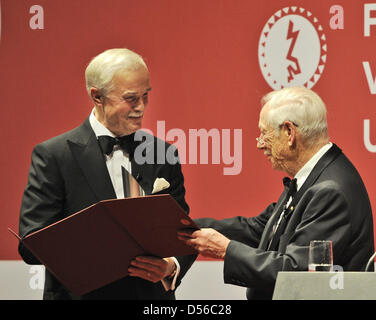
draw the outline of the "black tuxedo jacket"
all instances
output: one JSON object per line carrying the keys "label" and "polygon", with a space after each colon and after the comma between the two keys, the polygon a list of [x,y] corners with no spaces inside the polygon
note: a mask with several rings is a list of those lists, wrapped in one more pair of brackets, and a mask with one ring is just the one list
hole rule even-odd
{"label": "black tuxedo jacket", "polygon": [[[19,232],[21,237],[62,219],[101,200],[117,198],[106,166],[103,154],[88,119],[82,125],[73,130],[39,144],[34,149],[32,155],[28,181],[24,192],[20,214]],[[81,297],[76,297],[64,287],[47,269],[43,299],[175,299],[174,292],[170,291],[166,292],[160,282],[155,284],[136,277],[126,277]],[[164,178],[170,183],[170,187],[160,193],[170,193],[185,211],[189,213],[189,208],[185,200],[184,178],[179,164],[147,164],[139,165],[133,159],[131,163],[133,176],[136,177],[146,194],[151,194],[154,182],[157,177]],[[181,272],[177,281],[177,286],[194,260],[194,257],[178,257],[181,268]],[[23,245],[19,245],[19,253],[27,264],[41,264]],[[151,137],[154,144],[155,161],[157,158],[157,138]],[[164,145],[166,152],[169,147],[175,147],[159,140],[158,144]]]}
{"label": "black tuxedo jacket", "polygon": [[270,204],[259,216],[250,218],[236,217],[219,221],[206,218],[196,220],[200,227],[210,227],[216,229],[232,240],[227,248],[224,264],[224,282],[232,284],[248,287],[247,294],[248,299],[271,299],[278,271],[308,271],[308,252],[310,240],[331,240],[333,244],[333,263],[340,266],[346,271],[364,271],[367,262],[374,251],[373,221],[370,203],[367,192],[360,176],[352,164],[337,146],[333,145],[318,162],[301,188],[295,196],[299,198],[283,232],[279,239],[278,248],[272,251],[267,249],[268,241],[271,235],[273,226],[277,220],[275,213],[283,197],[282,195],[277,203]]}

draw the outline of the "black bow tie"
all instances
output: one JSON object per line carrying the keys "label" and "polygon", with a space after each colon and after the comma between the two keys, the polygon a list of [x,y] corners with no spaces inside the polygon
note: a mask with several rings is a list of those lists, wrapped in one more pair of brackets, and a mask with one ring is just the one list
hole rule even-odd
{"label": "black bow tie", "polygon": [[284,177],[283,179],[283,183],[286,189],[288,189],[288,199],[291,195],[293,197],[297,191],[297,178],[291,179],[288,177]]}
{"label": "black bow tie", "polygon": [[119,145],[121,149],[128,153],[132,158],[134,150],[135,144],[134,137],[134,133],[132,133],[132,134],[121,137],[116,137],[116,138],[109,136],[98,136],[98,141],[103,153],[109,155],[113,152],[113,148],[115,145]]}

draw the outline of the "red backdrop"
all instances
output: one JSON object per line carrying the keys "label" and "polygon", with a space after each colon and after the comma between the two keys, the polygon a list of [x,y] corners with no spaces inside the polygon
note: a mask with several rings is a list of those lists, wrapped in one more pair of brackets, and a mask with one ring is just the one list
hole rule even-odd
{"label": "red backdrop", "polygon": [[[293,31],[300,30],[293,55],[299,59],[302,69],[309,61],[311,53],[303,48],[311,43],[308,37],[309,25],[299,26],[297,15],[305,16],[319,36],[325,35],[326,50],[322,49],[320,77],[313,87],[323,98],[327,105],[330,137],[332,141],[339,145],[357,167],[366,185],[375,212],[376,173],[375,168],[376,150],[368,151],[364,139],[364,120],[369,119],[370,144],[376,144],[376,96],[372,89],[376,74],[376,26],[370,26],[370,36],[364,36],[364,28],[376,15],[376,7],[365,19],[365,1],[356,0],[319,1],[184,0],[32,0],[0,0],[1,8],[0,78],[2,126],[0,204],[0,259],[19,259],[16,240],[7,232],[7,226],[18,230],[19,208],[28,173],[33,145],[81,124],[91,111],[92,105],[85,91],[84,72],[89,59],[108,48],[127,47],[139,53],[145,58],[151,73],[152,91],[143,126],[156,132],[157,121],[165,121],[166,131],[177,127],[185,132],[188,144],[189,129],[230,129],[233,146],[235,129],[242,129],[241,173],[234,175],[224,175],[225,165],[222,156],[219,164],[214,164],[209,155],[209,164],[183,164],[188,201],[193,218],[208,216],[223,218],[238,215],[255,216],[271,202],[276,200],[282,189],[280,179],[284,174],[272,170],[270,164],[256,147],[260,98],[271,89],[261,71],[259,60],[263,52],[261,37],[265,25],[271,21],[269,37],[264,45],[268,58],[279,54],[279,50],[272,50],[282,29],[282,22],[277,26],[278,14],[274,18],[275,25],[269,18],[283,8],[290,8],[281,12],[280,17],[290,14],[291,21],[295,23]],[[329,12],[333,4],[343,7],[343,27],[337,11]],[[280,38],[281,51],[291,48],[291,40]],[[363,62],[367,62],[372,76],[367,78]],[[40,5],[33,12],[29,9],[34,5]],[[288,64],[285,55],[282,60]]]}

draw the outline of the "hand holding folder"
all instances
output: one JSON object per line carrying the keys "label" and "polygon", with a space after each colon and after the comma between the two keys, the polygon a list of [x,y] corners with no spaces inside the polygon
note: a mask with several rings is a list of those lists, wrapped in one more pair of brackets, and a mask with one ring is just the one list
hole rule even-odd
{"label": "hand holding folder", "polygon": [[183,228],[200,229],[169,194],[131,198],[106,200],[97,203],[66,218],[28,235],[22,239],[13,232],[19,239],[46,267],[64,286],[78,296],[82,295],[124,277],[128,274],[127,270],[131,260],[140,255],[156,256],[162,258],[166,257],[187,255],[196,253],[194,249],[177,239],[177,231]]}

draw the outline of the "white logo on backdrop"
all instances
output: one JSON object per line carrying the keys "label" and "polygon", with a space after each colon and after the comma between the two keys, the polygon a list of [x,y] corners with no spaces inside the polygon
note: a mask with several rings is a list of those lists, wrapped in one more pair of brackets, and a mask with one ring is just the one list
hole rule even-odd
{"label": "white logo on backdrop", "polygon": [[274,14],[267,22],[264,27],[260,36],[258,54],[260,67],[263,75],[267,83],[275,90],[286,87],[299,86],[304,86],[311,89],[318,81],[325,67],[327,52],[326,38],[319,20],[309,11],[300,7],[291,6],[283,8]]}

